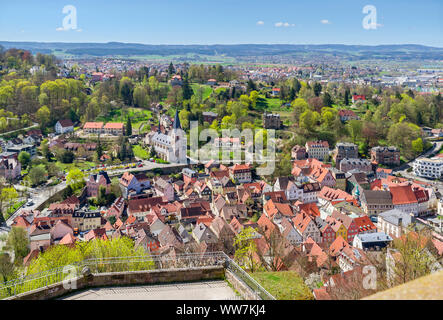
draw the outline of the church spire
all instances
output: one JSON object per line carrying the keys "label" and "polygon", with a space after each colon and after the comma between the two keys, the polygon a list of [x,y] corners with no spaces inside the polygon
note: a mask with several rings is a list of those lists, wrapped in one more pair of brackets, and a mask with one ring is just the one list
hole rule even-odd
{"label": "church spire", "polygon": [[173,129],[182,129],[179,117],[178,108],[179,107],[176,107],[176,111],[173,125]]}

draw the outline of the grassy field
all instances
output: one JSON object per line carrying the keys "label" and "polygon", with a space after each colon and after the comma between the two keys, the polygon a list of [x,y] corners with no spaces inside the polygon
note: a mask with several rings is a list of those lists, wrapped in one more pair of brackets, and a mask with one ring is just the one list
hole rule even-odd
{"label": "grassy field", "polygon": [[81,170],[83,170],[91,168],[96,166],[97,165],[93,162],[83,161],[74,161],[74,163],[69,164],[65,164],[59,161],[57,161],[56,164],[59,168],[61,171],[65,171],[67,172],[73,168],[78,168]]}
{"label": "grassy field", "polygon": [[133,130],[138,130],[141,124],[152,118],[152,113],[151,111],[139,108],[132,107],[128,108],[122,113],[122,109],[118,109],[112,110],[110,114],[106,116],[98,116],[95,121],[108,122],[121,122],[126,123],[127,116],[131,117],[131,122]]}
{"label": "grassy field", "polygon": [[258,282],[271,294],[278,300],[314,300],[313,296],[310,290],[304,283],[303,279],[294,271],[283,271],[279,272],[257,272],[249,274]]}
{"label": "grassy field", "polygon": [[149,155],[146,149],[143,148],[139,145],[135,145],[132,147],[135,156],[144,160],[148,159],[149,157]]}
{"label": "grassy field", "polygon": [[212,87],[204,84],[193,83],[192,85],[191,83],[191,87],[195,94],[196,93],[197,93],[198,88],[202,88],[204,89],[203,94],[203,100],[204,100],[210,96],[212,92]]}

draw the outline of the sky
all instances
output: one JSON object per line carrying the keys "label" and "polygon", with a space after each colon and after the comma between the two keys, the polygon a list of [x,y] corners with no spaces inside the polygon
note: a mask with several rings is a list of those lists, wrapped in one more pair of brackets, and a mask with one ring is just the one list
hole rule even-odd
{"label": "sky", "polygon": [[[207,0],[119,0],[20,0],[0,4],[0,41],[77,42],[118,42],[152,44],[341,44],[368,45],[391,44],[419,44],[439,47],[443,47],[443,0],[252,0],[225,0],[221,1]],[[376,7],[376,29],[364,29],[362,23],[366,15],[362,10],[367,4]],[[63,14],[63,8],[69,4],[76,8],[77,24],[76,29],[64,29],[63,21],[69,13]]]}

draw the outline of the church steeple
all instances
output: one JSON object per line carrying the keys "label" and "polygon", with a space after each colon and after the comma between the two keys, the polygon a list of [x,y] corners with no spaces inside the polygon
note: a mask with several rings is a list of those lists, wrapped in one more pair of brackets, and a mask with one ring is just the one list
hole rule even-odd
{"label": "church steeple", "polygon": [[178,108],[179,107],[176,107],[176,111],[173,125],[173,129],[182,129],[179,117]]}

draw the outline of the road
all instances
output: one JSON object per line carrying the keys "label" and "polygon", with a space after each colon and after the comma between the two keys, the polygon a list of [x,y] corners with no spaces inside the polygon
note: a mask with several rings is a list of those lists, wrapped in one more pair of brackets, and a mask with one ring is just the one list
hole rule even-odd
{"label": "road", "polygon": [[[418,158],[427,157],[432,154],[438,151],[443,145],[443,141],[436,141],[434,146],[430,149],[424,153],[419,156]],[[398,167],[393,169],[393,172],[398,172],[400,173],[407,170],[410,166],[410,164],[416,159],[414,159],[410,161],[406,163],[405,163]]]}
{"label": "road", "polygon": [[7,135],[12,133],[17,132],[24,130],[29,130],[37,127],[40,125],[37,123],[33,123],[33,125],[25,128],[15,130],[7,132],[0,134],[0,136]]}
{"label": "road", "polygon": [[[29,196],[30,194],[29,200],[31,200],[35,203],[31,206],[26,206],[26,205],[10,216],[6,222],[6,224],[8,227],[12,225],[13,221],[16,217],[20,215],[23,210],[32,210],[38,207],[50,197],[66,187],[66,182],[64,181],[57,185],[50,187],[46,187],[28,188]],[[23,189],[24,187],[20,185],[13,185],[17,189]]]}
{"label": "road", "polygon": [[[417,176],[411,172],[407,172],[407,170],[413,162],[415,159],[397,168],[393,169],[393,172],[397,173],[406,178],[421,181],[426,182],[432,185],[436,191],[440,191],[441,194],[443,194],[443,181],[439,180],[432,180]],[[443,141],[437,141],[436,143],[435,141],[435,146],[421,155],[420,156],[419,158],[426,157],[438,151],[443,145]]]}

